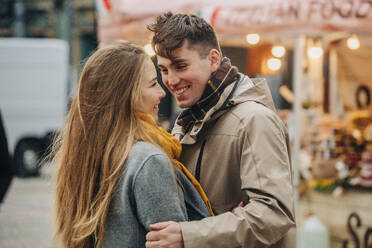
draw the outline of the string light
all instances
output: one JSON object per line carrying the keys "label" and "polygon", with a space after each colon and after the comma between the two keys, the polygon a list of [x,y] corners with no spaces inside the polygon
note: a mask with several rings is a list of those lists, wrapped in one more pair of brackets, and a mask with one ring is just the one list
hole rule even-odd
{"label": "string light", "polygon": [[322,48],[318,46],[313,46],[315,47],[311,47],[308,51],[308,55],[312,58],[315,59],[320,58],[323,54],[323,50]]}
{"label": "string light", "polygon": [[271,51],[273,55],[274,56],[279,58],[284,56],[284,55],[286,51],[284,47],[282,46],[273,46]]}
{"label": "string light", "polygon": [[155,53],[151,45],[152,44],[146,44],[144,47],[145,52],[151,57],[155,55]]}
{"label": "string light", "polygon": [[270,58],[267,62],[267,64],[270,70],[275,71],[279,70],[280,69],[282,64],[280,59],[274,58]]}
{"label": "string light", "polygon": [[260,36],[259,35],[254,33],[255,34],[248,34],[246,37],[247,42],[252,45],[254,45],[258,43],[260,39]]}
{"label": "string light", "polygon": [[354,50],[358,49],[360,47],[360,43],[358,37],[354,34],[349,38],[347,40],[347,47],[348,45],[349,49]]}

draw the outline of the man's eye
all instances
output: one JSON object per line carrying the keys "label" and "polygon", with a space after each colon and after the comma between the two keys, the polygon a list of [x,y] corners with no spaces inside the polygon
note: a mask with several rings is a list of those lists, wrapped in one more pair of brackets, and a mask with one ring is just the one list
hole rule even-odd
{"label": "man's eye", "polygon": [[167,69],[160,69],[160,72],[163,74],[167,73]]}
{"label": "man's eye", "polygon": [[176,68],[178,70],[182,70],[186,68],[188,66],[184,65],[177,65]]}

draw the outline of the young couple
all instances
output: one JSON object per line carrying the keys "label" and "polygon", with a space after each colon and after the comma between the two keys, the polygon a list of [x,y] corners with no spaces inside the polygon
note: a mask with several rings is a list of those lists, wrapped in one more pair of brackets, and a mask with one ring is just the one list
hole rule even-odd
{"label": "young couple", "polygon": [[72,103],[65,128],[55,144],[58,167],[56,191],[56,237],[60,239],[64,247],[191,247],[295,247],[294,229],[295,225],[292,184],[292,176],[287,131],[276,114],[269,90],[264,79],[251,79],[232,66],[228,58],[223,57],[213,28],[201,18],[193,15],[167,13],[159,17],[149,28],[154,34],[152,43],[157,55],[157,64],[161,72],[163,82],[176,99],[179,106],[184,109],[179,116],[171,135],[156,125],[159,101],[166,95],[157,82],[155,66],[140,46],[126,42],[117,42],[99,49],[86,62],[79,84],[78,93]]}

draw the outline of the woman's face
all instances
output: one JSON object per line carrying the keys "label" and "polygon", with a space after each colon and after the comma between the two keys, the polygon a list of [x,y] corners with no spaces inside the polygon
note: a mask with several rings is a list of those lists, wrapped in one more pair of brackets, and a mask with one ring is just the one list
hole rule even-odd
{"label": "woman's face", "polygon": [[142,78],[141,87],[141,101],[138,106],[138,111],[147,114],[151,114],[157,122],[158,118],[159,104],[161,99],[165,97],[166,93],[159,84],[157,80],[157,74],[153,62],[148,58],[145,62],[144,74]]}

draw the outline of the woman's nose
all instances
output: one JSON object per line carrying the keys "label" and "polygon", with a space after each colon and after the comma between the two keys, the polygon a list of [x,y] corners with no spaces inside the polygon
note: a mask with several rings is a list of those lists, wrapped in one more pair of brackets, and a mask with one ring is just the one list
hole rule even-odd
{"label": "woman's nose", "polygon": [[159,88],[160,92],[159,91],[160,94],[159,95],[160,99],[164,98],[166,95],[166,93],[160,85],[159,84]]}

